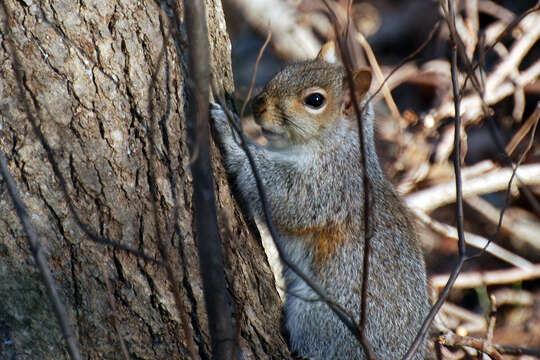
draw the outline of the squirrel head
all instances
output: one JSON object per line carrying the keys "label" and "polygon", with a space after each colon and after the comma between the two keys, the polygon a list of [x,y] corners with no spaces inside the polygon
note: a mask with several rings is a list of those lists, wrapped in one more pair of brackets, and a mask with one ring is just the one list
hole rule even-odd
{"label": "squirrel head", "polygon": [[[350,93],[345,71],[337,56],[334,42],[327,42],[314,60],[293,64],[286,67],[267,83],[262,92],[254,98],[252,105],[255,121],[261,126],[263,134],[269,140],[269,145],[278,148],[284,148],[288,146],[305,143],[319,136],[324,136],[324,130],[338,125],[344,121],[349,121],[354,115]],[[361,100],[369,89],[371,82],[371,71],[365,67],[354,72],[353,77],[357,99]]]}

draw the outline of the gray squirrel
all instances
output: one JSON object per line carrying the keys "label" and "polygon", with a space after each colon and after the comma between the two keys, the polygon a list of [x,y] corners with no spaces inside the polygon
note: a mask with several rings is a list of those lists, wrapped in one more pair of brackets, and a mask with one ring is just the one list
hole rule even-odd
{"label": "gray squirrel", "polygon": [[[266,192],[272,219],[279,233],[279,240],[287,255],[304,273],[324,288],[336,302],[349,311],[357,323],[360,318],[363,253],[365,236],[363,223],[364,201],[362,156],[366,156],[372,201],[369,211],[371,231],[367,301],[367,338],[377,359],[398,359],[405,354],[429,309],[425,266],[412,221],[404,205],[383,173],[375,150],[371,104],[366,103],[366,95],[371,83],[371,72],[366,69],[357,70],[353,76],[357,98],[363,106],[362,122],[367,154],[361,154],[359,146],[358,126],[344,69],[336,55],[334,42],[324,44],[316,59],[287,66],[270,81],[253,101],[253,114],[268,142],[266,147],[251,143],[250,148]],[[287,293],[284,311],[284,324],[290,335],[290,348],[303,357],[318,359],[366,359],[360,343],[329,308],[294,272],[285,267],[284,271]],[[218,104],[212,104],[211,112],[217,139],[222,151],[227,172],[234,182],[238,197],[252,217],[264,219],[262,206],[253,174],[246,155],[236,140],[223,109]],[[413,359],[424,359],[424,344]]]}

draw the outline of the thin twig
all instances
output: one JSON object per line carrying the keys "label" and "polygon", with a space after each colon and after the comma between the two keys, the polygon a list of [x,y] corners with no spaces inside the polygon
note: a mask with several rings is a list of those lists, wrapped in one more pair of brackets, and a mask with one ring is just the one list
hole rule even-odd
{"label": "thin twig", "polygon": [[489,356],[493,359],[498,360],[504,360],[501,354],[496,347],[492,344],[482,339],[478,339],[470,337],[464,336],[460,336],[450,331],[440,336],[437,341],[441,344],[447,346],[464,346],[471,347]]}
{"label": "thin twig", "polygon": [[[350,22],[352,18],[352,10],[353,0],[348,0],[347,3],[346,18],[346,22],[343,35],[342,37],[346,43],[349,39]],[[339,37],[339,35],[336,31],[336,37]]]}
{"label": "thin twig", "polygon": [[506,153],[510,156],[516,148],[533,126],[536,126],[540,118],[540,101],[538,101],[536,105],[535,109],[523,124],[520,128],[514,135],[505,148]]}
{"label": "thin twig", "polygon": [[[450,39],[452,43],[452,49],[455,45],[456,59],[456,69],[457,67],[457,56],[459,56],[467,72],[472,74],[470,78],[473,86],[478,93],[482,93],[482,90],[484,86],[483,82],[477,78],[475,74],[473,74],[473,68],[474,68],[470,60],[467,56],[467,50],[465,45],[459,34],[458,30],[456,26],[456,22],[455,9],[452,9],[453,12],[450,11],[450,6],[448,6],[448,10],[442,3],[441,9],[443,13],[445,20],[450,31]],[[459,91],[460,98],[463,94]],[[459,84],[458,87],[459,90]]]}
{"label": "thin twig", "polygon": [[[486,330],[487,324],[483,315],[477,314],[464,308],[447,301],[443,305],[438,316],[440,321],[433,325],[438,332],[444,332],[450,329],[447,325],[454,325],[459,334],[462,335],[474,332],[482,332]],[[438,287],[437,289],[432,288],[432,290],[438,291]],[[441,286],[445,286],[444,282]]]}
{"label": "thin twig", "polygon": [[456,209],[458,240],[458,257],[457,262],[453,269],[447,282],[437,301],[430,310],[423,323],[421,328],[418,332],[416,337],[403,359],[404,360],[411,360],[428,331],[431,324],[436,314],[449,294],[451,289],[461,270],[466,259],[466,246],[464,234],[463,223],[462,190],[461,167],[461,143],[460,132],[461,128],[460,113],[460,99],[457,75],[457,51],[458,53],[455,25],[455,12],[453,0],[448,0],[449,16],[447,20],[449,24],[451,39],[453,44],[452,48],[451,67],[452,88],[454,97],[455,117],[454,166],[456,182]]}
{"label": "thin twig", "polygon": [[420,52],[424,50],[425,48],[431,41],[439,30],[442,22],[438,20],[433,27],[428,36],[420,46],[414,51],[406,57],[399,62],[397,66],[393,68],[390,72],[380,84],[376,91],[371,94],[367,101],[368,103],[375,98],[385,85],[393,74],[398,70],[405,64],[417,56]]}
{"label": "thin twig", "polygon": [[[502,144],[502,141],[498,135],[497,129],[492,118],[488,116],[488,128],[492,139],[495,145],[504,157],[506,161],[514,167],[515,163],[511,156],[516,147],[533,125],[536,127],[536,124],[540,118],[540,102],[537,102],[535,110],[533,112],[507,145],[505,148]],[[524,182],[522,176],[517,176],[517,180],[521,191],[525,198],[529,203],[536,215],[540,217],[540,204],[526,184]],[[518,171],[515,167],[513,171]]]}
{"label": "thin twig", "polygon": [[402,360],[411,360],[422,342],[423,339],[426,335],[432,322],[448,296],[454,284],[456,279],[462,268],[465,261],[465,257],[459,257],[455,266],[451,273],[445,286],[441,292],[435,304],[431,308],[415,338],[408,351]]}
{"label": "thin twig", "polygon": [[[456,64],[457,60],[457,48],[459,45],[459,39],[455,27],[455,15],[453,7],[453,2],[449,0],[449,13],[447,17],[452,38],[453,44],[453,53],[451,66],[452,74],[452,81],[454,97],[454,112],[456,119],[456,123],[454,135],[454,143],[455,157],[454,161],[456,172],[456,187],[458,191],[456,190],[458,218],[458,236],[460,240],[460,254],[458,262],[447,283],[445,290],[450,290],[452,281],[455,281],[455,276],[458,272],[466,258],[465,253],[465,245],[461,241],[462,237],[459,230],[462,219],[458,214],[463,212],[460,205],[462,197],[459,190],[462,188],[459,185],[460,176],[459,175],[459,167],[461,159],[459,153],[461,149],[459,143],[460,138],[459,133],[461,126],[458,126],[458,121],[460,117],[459,106],[459,93],[457,93],[457,68]],[[441,302],[441,298],[445,296],[445,291],[443,291],[437,303]],[[515,167],[512,172],[511,178],[514,176],[516,169]],[[505,186],[509,189],[510,184]]]}
{"label": "thin twig", "polygon": [[[370,216],[372,215],[369,210],[370,209],[372,190],[372,185],[369,180],[368,173],[367,156],[362,156],[362,181],[364,200],[363,214],[364,236],[363,262],[361,292],[361,306],[359,326],[360,340],[367,358],[371,360],[375,359],[375,355],[367,338],[366,331],[367,317],[367,299],[369,271],[370,242],[373,230],[371,225]],[[369,154],[364,136],[363,128],[364,129],[362,116],[364,109],[359,106],[356,94],[352,68],[353,62],[347,44],[348,39],[339,37],[338,20],[330,5],[327,0],[322,0],[327,8],[327,12],[330,22],[334,25],[336,37],[341,54],[352,102],[358,125],[359,147],[360,154]]]}
{"label": "thin twig", "polygon": [[[78,342],[74,335],[73,331],[69,322],[66,306],[62,301],[58,292],[55,282],[44,254],[42,250],[38,236],[33,226],[23,203],[18,192],[16,184],[9,171],[8,164],[3,152],[0,149],[0,172],[6,184],[8,192],[16,210],[19,220],[27,235],[28,244],[30,248],[46,289],[47,296],[53,308],[54,313],[59,324],[64,339],[67,345],[69,355],[72,360],[82,360],[81,354]],[[4,9],[7,14],[6,6],[4,2]]]}
{"label": "thin twig", "polygon": [[486,338],[487,342],[491,344],[493,342],[493,338],[495,327],[496,322],[497,308],[498,306],[496,297],[492,294],[491,293],[489,297],[490,301],[490,309]]}
{"label": "thin twig", "polygon": [[540,1],[537,1],[536,5],[526,11],[516,18],[509,24],[505,28],[497,37],[493,42],[486,50],[482,52],[481,56],[477,62],[472,68],[471,71],[468,71],[463,83],[460,93],[464,92],[467,82],[470,77],[475,76],[475,72],[478,67],[483,65],[488,54],[489,55],[496,45],[515,27],[520,23],[523,18],[536,11],[540,10]]}
{"label": "thin twig", "polygon": [[194,223],[195,223],[200,266],[202,277],[206,308],[212,345],[212,358],[219,360],[228,360],[233,358],[234,336],[231,307],[230,307],[221,245],[218,228],[214,187],[214,181],[210,155],[209,118],[210,56],[205,4],[200,1],[184,1],[187,34],[189,45],[189,57],[188,62],[191,76],[188,85],[188,89],[193,97],[193,106],[186,120],[190,152],[192,156],[196,147],[198,151],[198,157],[190,164],[193,180]]}
{"label": "thin twig", "polygon": [[537,358],[540,358],[540,349],[534,349],[514,346],[500,345],[495,345],[495,347],[499,353],[506,355],[516,355],[514,356],[523,355],[528,355],[533,356]]}
{"label": "thin twig", "polygon": [[245,109],[250,99],[254,86],[259,64],[263,54],[265,50],[271,39],[271,37],[272,33],[269,31],[265,41],[263,45],[260,50],[255,63],[250,83],[249,91],[248,92],[245,100],[242,106],[240,114],[240,119],[242,119],[244,115]]}
{"label": "thin twig", "polygon": [[[486,249],[487,252],[496,257],[512,265],[520,268],[526,270],[533,268],[533,263],[505,249],[494,243],[488,244],[489,240],[484,237],[471,233],[465,231],[465,237],[467,244],[480,249]],[[457,230],[456,228],[447,224],[437,221],[425,213],[420,210],[412,208],[411,210],[417,219],[433,230],[449,238],[458,240]]]}
{"label": "thin twig", "polygon": [[386,86],[385,81],[386,79],[383,74],[373,51],[366,38],[362,33],[358,32],[355,37],[362,47],[367,56],[369,63],[382,90],[385,101],[395,121],[398,122],[400,121],[401,115],[399,110],[392,96],[390,89]]}
{"label": "thin twig", "polygon": [[510,201],[511,188],[513,179],[516,175],[517,170],[521,164],[532,147],[535,138],[535,134],[538,121],[536,121],[532,129],[531,133],[531,137],[529,143],[526,148],[521,155],[519,159],[513,166],[512,176],[510,178],[506,191],[504,204],[500,212],[499,219],[495,230],[489,241],[481,251],[476,254],[470,255],[469,258],[470,259],[474,257],[482,255],[489,244],[494,241],[498,234],[501,228],[505,212],[507,208]]}
{"label": "thin twig", "polygon": [[458,235],[458,245],[459,251],[458,255],[461,257],[466,257],[466,245],[464,236],[463,221],[463,196],[462,192],[461,157],[461,130],[462,130],[460,114],[460,100],[458,80],[457,59],[458,55],[457,40],[458,35],[455,29],[455,17],[454,0],[448,0],[448,4],[451,27],[451,39],[453,43],[452,50],[451,69],[452,85],[454,101],[455,115],[454,151],[454,165],[456,185],[456,212]]}
{"label": "thin twig", "polygon": [[434,345],[435,345],[435,349],[436,359],[439,360],[443,360],[443,357],[441,349],[442,346],[437,342],[435,342]]}
{"label": "thin twig", "polygon": [[[513,79],[505,81],[500,84],[493,91],[484,93],[476,91],[462,98],[462,117],[465,125],[477,124],[481,118],[487,117],[490,118],[492,112],[489,107],[512,95],[516,91],[516,87],[521,88],[531,83],[539,77],[540,73],[540,61],[537,61],[521,72],[519,76]],[[453,103],[451,99],[447,99],[438,107],[430,111],[428,115],[425,117],[425,121],[435,123],[443,119],[449,118],[454,116]],[[495,75],[491,73],[490,77]]]}
{"label": "thin twig", "polygon": [[[537,27],[520,39],[506,59],[499,64],[495,70],[486,81],[484,86],[480,86],[481,83],[474,72],[479,64],[483,67],[483,62],[485,57],[498,43],[506,32],[512,27],[517,25],[524,17],[537,10],[540,3],[539,1],[536,6],[527,11],[506,27],[504,31],[499,34],[489,49],[481,54],[481,59],[474,67],[468,57],[462,51],[462,60],[465,65],[467,72],[466,76],[460,91],[460,95],[463,95],[466,88],[467,80],[471,78],[473,87],[478,96],[480,102],[478,107],[487,118],[491,119],[491,113],[489,109],[488,103],[494,103],[497,97],[494,90],[497,88],[499,94],[504,87],[500,85],[503,78],[511,72],[515,73],[512,83],[505,83],[507,96],[513,92],[515,101],[514,113],[522,113],[524,105],[523,85],[528,81],[521,81],[527,76],[519,75],[516,69],[517,63],[524,57],[526,52],[537,41],[539,32]],[[463,48],[463,43],[455,31],[458,45]],[[535,65],[532,65],[526,72],[533,70]],[[485,99],[484,95],[490,98]]]}
{"label": "thin twig", "polygon": [[[522,210],[518,212],[505,213],[504,221],[501,222],[500,229],[511,238],[513,244],[517,243],[530,245],[540,251],[540,237],[537,235],[540,234],[540,223],[533,217],[529,218],[523,215],[529,213],[525,210]],[[497,225],[500,221],[501,210],[496,207],[486,200],[478,196],[474,196],[465,199],[465,202],[473,209],[492,224]]]}
{"label": "thin twig", "polygon": [[[243,119],[245,110],[250,100],[253,91],[257,73],[259,64],[262,58],[264,52],[271,39],[272,32],[269,29],[267,36],[263,45],[259,51],[257,58],[255,62],[253,71],[248,92],[241,109],[240,114],[240,119]],[[243,312],[237,311],[239,318],[237,319],[235,333],[235,338],[233,355],[236,357],[239,347],[242,328],[242,324],[244,315]],[[243,309],[243,304],[242,306],[238,305],[243,300],[239,299],[235,299],[238,309]]]}

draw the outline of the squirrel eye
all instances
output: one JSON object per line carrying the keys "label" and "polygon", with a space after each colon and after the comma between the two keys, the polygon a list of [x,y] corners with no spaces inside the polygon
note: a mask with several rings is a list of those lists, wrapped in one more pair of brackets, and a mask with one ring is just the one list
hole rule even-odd
{"label": "squirrel eye", "polygon": [[320,93],[316,92],[310,94],[303,99],[304,104],[305,104],[315,109],[317,109],[324,105],[326,100],[325,97]]}

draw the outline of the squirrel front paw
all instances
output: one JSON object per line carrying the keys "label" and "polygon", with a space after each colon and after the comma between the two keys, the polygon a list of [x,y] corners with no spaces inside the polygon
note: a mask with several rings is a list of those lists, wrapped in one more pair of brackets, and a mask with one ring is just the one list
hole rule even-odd
{"label": "squirrel front paw", "polygon": [[223,108],[218,103],[214,102],[210,102],[210,114],[213,121],[215,130],[216,130],[218,135],[222,137],[225,136],[229,136],[232,134],[231,129],[227,115]]}

